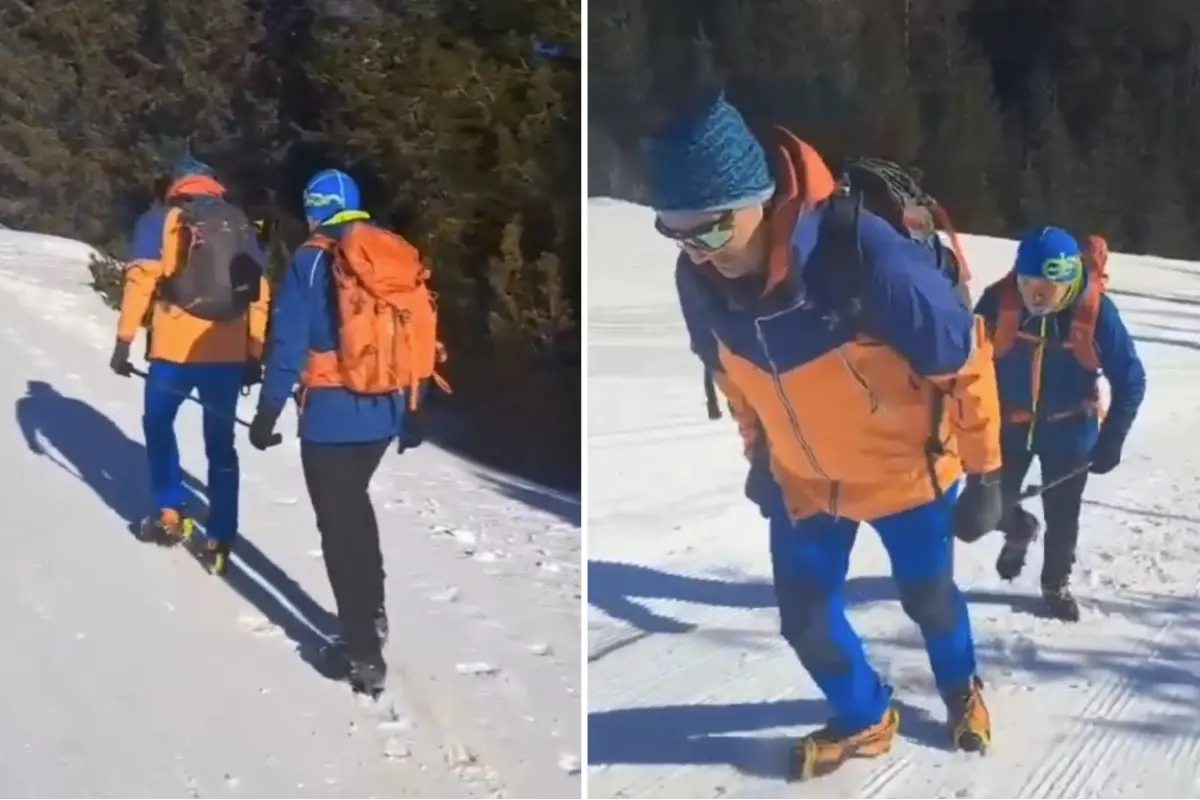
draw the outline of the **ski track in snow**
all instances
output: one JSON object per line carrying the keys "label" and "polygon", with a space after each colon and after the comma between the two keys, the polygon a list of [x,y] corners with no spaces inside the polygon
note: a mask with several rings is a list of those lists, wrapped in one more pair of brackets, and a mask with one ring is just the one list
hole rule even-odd
{"label": "ski track in snow", "polygon": [[[8,455],[0,496],[6,515],[0,574],[0,619],[9,655],[0,662],[0,796],[568,797],[580,795],[580,538],[577,499],[457,459],[431,445],[385,460],[371,487],[380,518],[391,626],[389,690],[377,704],[354,696],[346,685],[323,679],[303,658],[297,643],[328,627],[334,607],[301,474],[292,411],[280,423],[286,444],[262,454],[240,439],[243,535],[227,582],[209,575],[181,548],[167,550],[135,541],[126,525],[149,510],[140,420],[142,382],[114,376],[106,369],[117,319],[88,288],[88,247],[67,239],[0,231],[0,339],[14,368],[0,378],[0,391],[13,416],[0,430],[0,446]],[[177,427],[185,470],[203,480],[205,466],[198,405],[185,402]],[[541,495],[547,509],[575,508],[561,517],[518,500]],[[241,401],[240,417],[250,419],[256,394]],[[34,380],[48,385],[28,394]]]}
{"label": "ski track in snow", "polygon": [[[917,632],[896,603],[883,548],[865,525],[854,554],[849,589],[852,622],[864,636],[873,662],[895,686],[902,716],[901,734],[889,756],[851,763],[824,779],[801,785],[782,781],[794,737],[825,722],[824,702],[780,637],[769,577],[765,524],[741,494],[745,468],[733,423],[706,420],[699,363],[689,351],[673,291],[674,246],[655,236],[648,210],[612,200],[593,200],[589,207],[589,752],[589,794],[593,797],[1200,797],[1200,534],[1200,453],[1190,443],[1200,440],[1195,394],[1200,381],[1200,264],[1116,254],[1111,261],[1112,294],[1137,340],[1150,377],[1148,395],[1118,471],[1088,483],[1074,586],[1085,612],[1081,624],[1069,625],[1037,617],[1040,544],[1034,546],[1025,572],[1012,586],[993,573],[1000,537],[957,548],[959,583],[967,591],[994,728],[993,748],[985,758],[948,752],[944,718]],[[1011,265],[1015,243],[987,237],[965,237],[976,295]]]}

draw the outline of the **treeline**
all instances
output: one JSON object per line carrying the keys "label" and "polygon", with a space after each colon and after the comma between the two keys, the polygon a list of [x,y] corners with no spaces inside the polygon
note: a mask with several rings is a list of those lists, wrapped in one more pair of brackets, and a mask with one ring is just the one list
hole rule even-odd
{"label": "treeline", "polygon": [[830,162],[866,155],[889,158],[923,173],[928,188],[949,208],[958,228],[1011,237],[1029,225],[1053,222],[1079,232],[1101,232],[1119,250],[1194,258],[1200,249],[1200,150],[1200,3],[1159,0],[700,0],[689,3],[612,0],[589,19],[589,194],[643,200],[637,137],[701,82],[718,82],[757,129],[781,123],[815,144]]}
{"label": "treeline", "polygon": [[581,122],[578,0],[206,0],[8,0],[0,5],[0,225],[82,239],[122,259],[133,221],[164,189],[167,169],[188,148],[215,167],[235,199],[269,224],[276,263],[307,235],[299,198],[306,180],[321,167],[341,167],[359,179],[369,211],[417,243],[433,267],[456,392],[450,402],[460,411],[528,416],[527,424],[576,446],[555,468],[578,463],[580,302],[579,149]]}

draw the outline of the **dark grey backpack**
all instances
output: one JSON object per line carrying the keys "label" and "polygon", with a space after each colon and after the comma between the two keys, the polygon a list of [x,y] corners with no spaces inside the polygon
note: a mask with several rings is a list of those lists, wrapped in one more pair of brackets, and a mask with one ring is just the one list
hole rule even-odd
{"label": "dark grey backpack", "polygon": [[257,240],[254,226],[241,209],[221,198],[213,197],[184,198],[177,206],[181,214],[180,255],[176,270],[161,288],[160,298],[196,317],[213,322],[231,321],[242,317],[252,303],[259,299],[261,280],[266,268],[265,256]]}

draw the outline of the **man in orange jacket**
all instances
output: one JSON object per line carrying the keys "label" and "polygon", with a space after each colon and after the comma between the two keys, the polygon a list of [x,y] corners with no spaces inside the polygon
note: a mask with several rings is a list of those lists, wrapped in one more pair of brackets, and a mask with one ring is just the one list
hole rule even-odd
{"label": "man in orange jacket", "polygon": [[936,683],[947,705],[949,740],[961,750],[982,751],[991,740],[990,719],[981,694],[967,604],[953,577],[953,536],[975,539],[994,529],[1001,517],[999,411],[991,349],[982,327],[939,269],[934,252],[863,208],[854,208],[849,229],[831,172],[812,148],[781,128],[776,132],[774,168],[735,108],[720,97],[666,125],[645,144],[658,231],[681,245],[675,276],[683,315],[695,351],[727,397],[752,468],[747,490],[769,519],[771,556],[783,634],[835,712],[827,726],[800,739],[797,756],[800,777],[823,775],[851,757],[872,757],[887,752],[900,724],[891,691],[866,660],[862,642],[846,618],[844,590],[853,543],[862,521],[876,529],[887,549],[903,608],[921,630]]}
{"label": "man in orange jacket", "polygon": [[183,482],[174,424],[181,404],[194,389],[203,408],[203,432],[208,463],[207,548],[221,571],[238,531],[239,464],[235,446],[236,403],[241,389],[260,380],[262,351],[268,312],[269,285],[265,276],[265,258],[252,225],[242,211],[225,200],[226,191],[207,165],[188,155],[178,166],[164,203],[153,206],[136,222],[111,367],[119,376],[133,374],[129,359],[133,340],[153,305],[148,334],[149,368],[145,383],[143,423],[150,477],[158,513],[144,522],[142,529],[173,540],[191,535],[191,521],[185,509],[188,493]]}

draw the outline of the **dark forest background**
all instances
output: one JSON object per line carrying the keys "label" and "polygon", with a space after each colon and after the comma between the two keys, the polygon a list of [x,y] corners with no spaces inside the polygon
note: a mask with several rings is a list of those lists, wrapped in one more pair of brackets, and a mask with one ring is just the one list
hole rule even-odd
{"label": "dark forest background", "polygon": [[420,246],[435,272],[454,394],[442,401],[438,435],[489,460],[562,484],[578,480],[580,457],[580,0],[111,0],[3,0],[0,4],[0,225],[85,240],[116,259],[95,273],[100,288],[112,294],[134,220],[165,189],[167,169],[187,148],[216,167],[234,198],[268,225],[276,268],[306,235],[299,195],[307,179],[321,167],[342,167],[359,179],[369,210]]}
{"label": "dark forest background", "polygon": [[1200,3],[1195,0],[689,0],[606,0],[602,12],[589,15],[589,194],[643,201],[637,137],[657,115],[705,82],[718,82],[756,129],[782,123],[816,146],[833,166],[846,157],[878,156],[921,170],[929,190],[945,204],[959,230],[1012,237],[1029,224],[1055,223],[1077,232],[1105,234],[1116,250],[1196,259],[1200,249],[1200,125]]}

